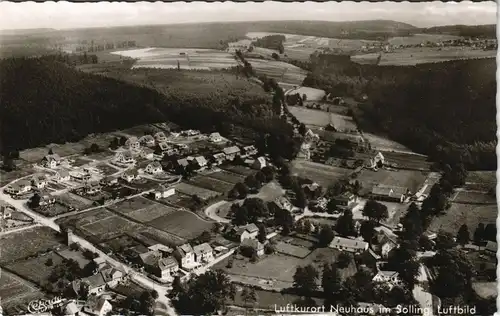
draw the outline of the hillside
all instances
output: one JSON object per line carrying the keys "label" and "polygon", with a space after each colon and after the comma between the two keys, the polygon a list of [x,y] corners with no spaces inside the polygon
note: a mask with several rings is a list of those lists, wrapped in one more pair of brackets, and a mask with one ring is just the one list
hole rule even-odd
{"label": "hillside", "polygon": [[459,36],[468,37],[476,37],[481,38],[496,39],[496,25],[492,24],[490,25],[452,25],[432,27],[428,28],[420,29],[420,32],[424,33],[433,34],[443,34]]}
{"label": "hillside", "polygon": [[463,60],[413,66],[388,66],[358,65],[350,61],[348,56],[316,55],[308,66],[312,72],[304,81],[304,85],[320,88],[339,96],[352,96],[359,97],[366,92],[369,98],[369,103],[362,106],[359,110],[364,118],[395,140],[418,152],[428,154],[436,160],[449,162],[457,158],[460,153],[470,168],[496,169],[495,147],[496,143],[496,104],[495,100],[496,90],[495,70],[495,59]]}
{"label": "hillside", "polygon": [[120,80],[103,76],[84,73],[56,61],[20,58],[0,60],[0,83],[2,152],[13,150],[34,147],[54,142],[75,141],[91,133],[104,132],[131,127],[135,125],[169,120],[182,126],[207,130],[216,127],[222,131],[232,124],[252,129],[256,132],[291,134],[291,128],[272,113],[270,98],[262,88],[244,79],[228,73],[194,73],[189,72],[140,70],[122,74]]}

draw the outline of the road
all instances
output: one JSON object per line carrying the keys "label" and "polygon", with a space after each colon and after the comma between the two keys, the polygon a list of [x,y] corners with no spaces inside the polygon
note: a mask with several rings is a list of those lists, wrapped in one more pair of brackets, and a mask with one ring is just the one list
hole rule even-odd
{"label": "road", "polygon": [[24,230],[31,229],[36,227],[40,227],[41,225],[37,223],[35,224],[33,224],[20,227],[4,231],[0,232],[0,236],[5,235],[12,233],[19,232]]}
{"label": "road", "polygon": [[229,219],[220,217],[216,213],[219,208],[220,207],[225,204],[230,202],[224,200],[213,204],[207,207],[204,211],[207,216],[213,220],[217,222],[226,224],[232,222]]}
{"label": "road", "polygon": [[418,301],[420,306],[424,312],[422,316],[433,316],[433,308],[432,295],[423,287],[428,285],[428,278],[427,274],[423,265],[421,263],[420,268],[420,273],[418,277],[418,281],[422,284],[415,285],[413,292],[414,298]]}

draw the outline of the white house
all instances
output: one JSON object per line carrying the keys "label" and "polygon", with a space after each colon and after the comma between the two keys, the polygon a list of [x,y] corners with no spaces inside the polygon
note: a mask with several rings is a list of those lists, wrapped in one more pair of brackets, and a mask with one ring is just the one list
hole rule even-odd
{"label": "white house", "polygon": [[226,159],[226,158],[225,154],[221,152],[222,153],[217,153],[212,156],[212,159],[215,165],[219,165],[223,163]]}
{"label": "white house", "polygon": [[209,138],[210,142],[217,143],[222,141],[223,140],[221,136],[218,132],[214,132],[209,135]]}
{"label": "white house", "polygon": [[136,179],[138,178],[138,174],[136,170],[126,170],[122,175],[122,179],[123,179],[127,182],[131,182]]}
{"label": "white house", "polygon": [[252,168],[258,170],[262,169],[262,168],[266,167],[267,163],[265,158],[263,157],[257,157],[259,158],[255,159],[254,163],[252,164]]}
{"label": "white house", "polygon": [[135,162],[135,161],[131,152],[129,151],[122,151],[115,154],[115,161],[122,164],[131,164]]}
{"label": "white house", "polygon": [[246,239],[252,239],[257,238],[259,231],[258,227],[253,223],[233,229],[234,234],[240,241],[241,242]]}
{"label": "white house", "polygon": [[118,178],[115,176],[107,176],[100,180],[100,184],[104,186],[109,186],[116,185],[118,182]]}
{"label": "white house", "polygon": [[91,299],[83,309],[83,311],[87,314],[93,315],[96,316],[104,316],[111,312],[112,310],[112,306],[110,302],[106,299],[101,297],[102,298],[96,299]]}
{"label": "white house", "polygon": [[381,154],[383,153],[379,152],[372,158],[371,157],[368,167],[371,168],[375,168],[377,167],[379,163],[384,164],[385,162],[385,157]]}
{"label": "white house", "polygon": [[401,280],[397,271],[380,271],[373,277],[372,281],[376,283],[384,283],[388,285],[391,288],[395,286],[401,285]]}
{"label": "white house", "polygon": [[140,144],[142,144],[144,146],[151,147],[155,145],[155,139],[150,135],[143,135],[139,140]]}
{"label": "white house", "polygon": [[41,189],[45,187],[46,186],[48,182],[45,176],[37,175],[32,178],[31,183],[33,188]]}
{"label": "white house", "polygon": [[258,239],[253,239],[247,238],[242,241],[240,247],[242,246],[245,247],[250,247],[254,249],[257,256],[262,256],[264,253],[264,245],[257,240]]}
{"label": "white house", "polygon": [[70,175],[68,171],[66,170],[59,170],[54,177],[54,180],[58,182],[70,181]]}
{"label": "white house", "polygon": [[244,156],[245,157],[253,156],[257,154],[257,149],[252,145],[248,146],[246,146],[243,148]]}
{"label": "white house", "polygon": [[162,173],[163,171],[161,164],[157,161],[154,161],[150,163],[146,166],[145,172],[152,175]]}
{"label": "white house", "polygon": [[207,165],[208,163],[204,156],[196,156],[193,161],[198,169],[204,169]]}
{"label": "white house", "polygon": [[331,248],[354,253],[360,253],[365,251],[368,250],[368,243],[360,240],[345,238],[336,236],[332,241],[329,246]]}
{"label": "white house", "polygon": [[20,180],[11,185],[9,185],[5,188],[5,192],[9,194],[20,195],[30,192],[32,189],[31,182],[29,181],[24,180]]}
{"label": "white house", "polygon": [[227,147],[223,149],[224,154],[226,155],[226,159],[229,160],[234,160],[235,156],[240,153],[240,148],[236,146],[231,146],[233,147]]}
{"label": "white house", "polygon": [[378,200],[393,202],[397,202],[402,203],[405,199],[408,192],[408,188],[402,187],[391,186],[379,184],[372,188],[371,197]]}
{"label": "white house", "polygon": [[154,198],[157,199],[167,198],[175,194],[175,188],[168,188],[164,186],[161,185],[157,187],[153,193]]}
{"label": "white house", "polygon": [[164,133],[162,132],[157,132],[154,136],[155,139],[158,144],[165,142],[167,139]]}
{"label": "white house", "polygon": [[175,258],[173,257],[168,257],[166,258],[162,258],[158,260],[158,266],[159,274],[158,276],[162,279],[167,279],[172,278],[179,269],[179,265]]}
{"label": "white house", "polygon": [[50,205],[55,203],[56,201],[54,197],[50,195],[44,195],[46,196],[42,196],[39,203],[40,206]]}
{"label": "white house", "polygon": [[53,168],[57,167],[60,163],[61,159],[59,155],[57,154],[49,154],[44,157],[41,162],[41,165],[47,168]]}
{"label": "white house", "polygon": [[125,145],[128,149],[136,151],[140,149],[141,146],[139,141],[138,138],[133,136],[128,139],[127,140],[125,144]]}
{"label": "white house", "polygon": [[193,250],[195,254],[195,258],[196,262],[200,264],[209,263],[213,261],[214,259],[213,250],[211,246],[207,243],[202,243],[204,244],[197,245],[193,247]]}
{"label": "white house", "polygon": [[[140,155],[142,157],[148,160],[151,160],[155,159],[155,152],[152,148],[146,147],[144,148],[142,148]],[[162,156],[158,157],[161,159]]]}
{"label": "white house", "polygon": [[185,269],[190,269],[196,266],[197,265],[195,257],[195,254],[193,249],[189,243],[187,243],[180,246],[176,247],[176,250],[174,252],[174,256],[178,261],[179,262],[181,267]]}
{"label": "white house", "polygon": [[106,266],[106,268],[102,269],[100,272],[104,280],[108,286],[113,287],[115,286],[120,282],[124,280],[125,276],[123,272],[115,268],[110,266]]}
{"label": "white house", "polygon": [[282,196],[277,198],[273,201],[275,205],[279,207],[281,209],[286,210],[290,212],[293,210],[293,206],[292,204],[286,197]]}

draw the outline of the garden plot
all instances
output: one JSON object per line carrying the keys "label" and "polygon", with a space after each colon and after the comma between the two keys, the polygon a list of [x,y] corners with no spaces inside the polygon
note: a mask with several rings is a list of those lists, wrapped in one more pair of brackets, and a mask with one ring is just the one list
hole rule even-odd
{"label": "garden plot", "polygon": [[97,167],[105,176],[109,176],[114,174],[118,172],[119,170],[105,163],[100,163],[102,164],[98,164]]}
{"label": "garden plot", "polygon": [[218,192],[206,189],[196,186],[183,182],[181,182],[175,185],[174,186],[175,190],[188,195],[192,196],[196,195],[202,199],[205,200],[215,197],[220,195],[220,193]]}
{"label": "garden plot", "polygon": [[[63,258],[54,252],[51,252],[29,259],[15,262],[11,264],[6,266],[7,269],[12,271],[26,279],[39,285],[43,286],[47,283],[50,276],[52,272],[54,267],[62,262]],[[47,261],[50,259],[52,261],[52,265],[47,265]]]}
{"label": "garden plot", "polygon": [[309,249],[304,247],[298,246],[288,243],[282,242],[278,242],[275,247],[278,253],[294,257],[303,258],[304,258],[309,255],[309,254],[313,251]]}
{"label": "garden plot", "polygon": [[120,235],[138,230],[140,227],[140,225],[118,216],[112,216],[99,221],[90,223],[86,225],[80,226],[80,228],[97,237],[101,240],[112,238]]}
{"label": "garden plot", "polygon": [[227,165],[229,166],[223,166],[221,169],[225,170],[241,175],[245,177],[247,176],[255,173],[255,170],[248,168],[248,167],[232,165]]}
{"label": "garden plot", "polygon": [[308,101],[318,101],[322,100],[326,93],[324,90],[308,87],[303,86],[290,90],[286,92],[286,95],[290,95],[299,94],[302,98],[305,94],[307,102]]}
{"label": "garden plot", "polygon": [[156,204],[149,207],[133,211],[126,214],[129,217],[142,223],[148,222],[160,217],[171,214],[177,211],[176,209],[162,204]]}
{"label": "garden plot", "polygon": [[187,239],[191,239],[197,237],[203,232],[211,229],[213,222],[203,220],[196,215],[188,211],[178,211],[158,218],[146,224],[156,228],[172,234],[179,237]]}
{"label": "garden plot", "polygon": [[233,184],[233,185],[239,182],[241,182],[246,178],[242,176],[237,174],[225,171],[221,170],[223,171],[215,172],[206,175],[207,177]]}
{"label": "garden plot", "polygon": [[196,176],[189,179],[189,183],[193,184],[193,185],[208,189],[219,192],[219,193],[224,194],[233,188],[234,184],[226,182],[205,176]]}
{"label": "garden plot", "polygon": [[76,209],[77,210],[82,210],[91,207],[93,203],[93,201],[69,192],[68,192],[58,195],[57,194],[56,200],[60,203],[67,206],[68,207],[72,207]]}
{"label": "garden plot", "polygon": [[63,225],[68,225],[73,226],[78,228],[87,225],[115,216],[116,215],[104,208],[101,208],[93,210],[87,212],[67,217],[57,220],[56,223]]}
{"label": "garden plot", "polygon": [[488,194],[484,192],[472,191],[461,190],[457,190],[455,194],[449,199],[454,203],[473,204],[496,204],[496,200],[495,196]]}
{"label": "garden plot", "polygon": [[146,209],[152,206],[157,205],[157,203],[148,199],[147,199],[140,196],[129,199],[128,199],[109,206],[107,207],[111,209],[119,212],[128,215],[128,213],[144,209]]}
{"label": "garden plot", "polygon": [[450,209],[446,210],[445,214],[440,216],[434,217],[429,227],[429,230],[435,232],[442,230],[446,231],[454,235],[456,235],[461,225],[467,224],[470,232],[474,232],[479,223],[488,224],[495,224],[496,222],[498,210],[496,205],[478,205],[466,204],[452,203]]}
{"label": "garden plot", "polygon": [[0,296],[2,299],[2,306],[6,315],[16,315],[25,314],[27,310],[27,306],[30,302],[44,297],[45,295],[27,282],[19,277],[12,274],[4,270],[0,275]]}

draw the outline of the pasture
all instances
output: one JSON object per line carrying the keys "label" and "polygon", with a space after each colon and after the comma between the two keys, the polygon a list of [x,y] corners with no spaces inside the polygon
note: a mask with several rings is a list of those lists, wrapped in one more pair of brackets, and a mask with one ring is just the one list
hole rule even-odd
{"label": "pasture", "polygon": [[[447,47],[437,48],[422,47],[418,48],[409,48],[399,49],[393,52],[387,53],[382,53],[379,65],[383,66],[385,65],[408,66],[425,63],[431,63],[455,60],[469,59],[486,58],[494,58],[496,55],[496,51],[492,50],[483,51],[485,50],[457,47]],[[375,62],[379,55],[378,53],[371,53],[351,56],[351,61],[361,64],[372,64]]]}
{"label": "pasture", "polygon": [[235,173],[229,172],[222,170],[218,172],[214,172],[206,175],[207,177],[233,184],[233,185],[244,180],[245,177],[242,176]]}
{"label": "pasture", "polygon": [[293,257],[304,258],[309,255],[312,251],[309,249],[305,247],[295,245],[288,243],[282,242],[278,242],[275,247],[276,247],[276,252],[285,255],[291,256]]}
{"label": "pasture", "polygon": [[498,210],[496,204],[492,205],[478,205],[466,204],[452,203],[450,209],[446,210],[445,214],[433,218],[428,230],[435,232],[442,230],[446,231],[454,235],[456,235],[459,229],[462,224],[467,224],[470,232],[474,232],[479,223],[488,224],[495,224]]}
{"label": "pasture", "polygon": [[[12,271],[26,279],[43,287],[48,281],[48,279],[52,272],[54,267],[62,262],[63,258],[54,252],[50,252],[36,257],[25,260],[17,261],[9,265],[5,266],[7,269]],[[49,258],[53,263],[50,267],[46,263]]]}
{"label": "pasture", "polygon": [[186,211],[177,211],[170,214],[159,217],[152,221],[147,223],[148,225],[180,237],[182,238],[189,239],[195,238],[203,232],[211,229],[213,223],[201,219],[193,213]]}
{"label": "pasture", "polygon": [[307,71],[302,69],[298,67],[282,61],[278,61],[266,60],[251,58],[247,58],[247,60],[258,75],[265,75],[270,78],[276,79],[278,81],[292,84],[301,85],[307,74]]}
{"label": "pasture", "polygon": [[[4,186],[15,180],[20,178],[25,177],[34,173],[34,168],[29,166],[24,166],[24,163],[23,166],[18,166],[17,169],[9,172],[3,171],[5,170],[0,170],[0,186]],[[16,167],[17,165],[17,160],[16,162]]]}
{"label": "pasture", "polygon": [[488,194],[484,192],[472,191],[460,190],[456,190],[455,194],[449,200],[455,203],[472,204],[496,204],[496,200],[495,196]]}
{"label": "pasture", "polygon": [[367,133],[363,132],[363,136],[365,140],[369,142],[374,150],[390,151],[392,150],[412,152],[410,149],[403,145],[384,137],[370,133]]}
{"label": "pasture", "polygon": [[313,162],[309,161],[300,160],[296,160],[292,162],[292,173],[304,178],[312,179],[319,184],[327,188],[329,185],[350,174],[351,170],[343,168],[335,167]]}
{"label": "pasture", "polygon": [[169,233],[162,230],[151,227],[147,227],[147,229],[137,233],[131,234],[139,238],[146,238],[149,240],[153,240],[157,243],[161,243],[168,246],[175,246],[183,244],[188,241],[186,239]]}
{"label": "pasture", "polygon": [[112,212],[104,208],[100,208],[90,211],[74,215],[57,220],[56,223],[60,225],[67,225],[72,226],[77,228],[100,221],[107,218],[115,216]]}
{"label": "pasture", "polygon": [[327,93],[323,90],[309,87],[302,86],[297,88],[289,90],[284,94],[289,95],[293,95],[298,93],[301,97],[306,96],[305,100],[309,101],[320,101],[326,94]]}
{"label": "pasture", "polygon": [[219,193],[224,194],[233,188],[234,184],[216,179],[209,177],[199,175],[193,177],[189,179],[189,183],[198,187],[204,188],[209,190],[216,191]]}
{"label": "pasture", "polygon": [[189,184],[184,182],[181,182],[175,185],[174,186],[176,191],[191,196],[196,195],[202,199],[205,200],[218,196],[221,193],[211,190],[210,190]]}
{"label": "pasture", "polygon": [[408,188],[412,192],[416,192],[426,180],[427,176],[427,172],[408,170],[403,170],[391,171],[384,169],[379,169],[378,171],[374,171],[367,169],[363,169],[358,175],[356,179],[361,182],[363,189],[360,191],[364,194],[370,192],[375,185],[380,184]]}
{"label": "pasture", "polygon": [[[237,291],[234,300],[227,300],[228,305],[235,305],[237,306],[248,307],[248,312],[246,312],[246,315],[260,315],[264,313],[257,311],[253,311],[254,308],[273,310],[278,306],[285,306],[288,304],[297,304],[297,302],[301,301],[302,297],[297,295],[272,291],[267,291],[259,289],[255,289],[258,298],[256,303],[250,305],[249,302],[245,302],[241,295],[243,289],[245,288],[250,289],[250,287],[245,287],[237,284]],[[241,310],[237,310],[232,314],[228,314],[228,316],[234,316],[241,315]],[[313,300],[317,302],[317,306],[321,306],[322,300],[315,298]]]}
{"label": "pasture", "polygon": [[[62,246],[63,238],[57,235],[57,233],[48,227],[38,227],[18,232],[14,232],[0,237],[0,243],[2,246],[2,252],[0,258],[0,263],[7,263],[17,261],[25,258],[29,256],[33,256],[46,251]],[[22,239],[30,242],[21,243]]]}
{"label": "pasture", "polygon": [[356,133],[348,133],[329,131],[319,128],[311,127],[311,130],[315,133],[323,140],[329,142],[333,142],[338,139],[346,139],[352,142],[357,143],[361,143],[363,142],[363,138],[360,134]]}

